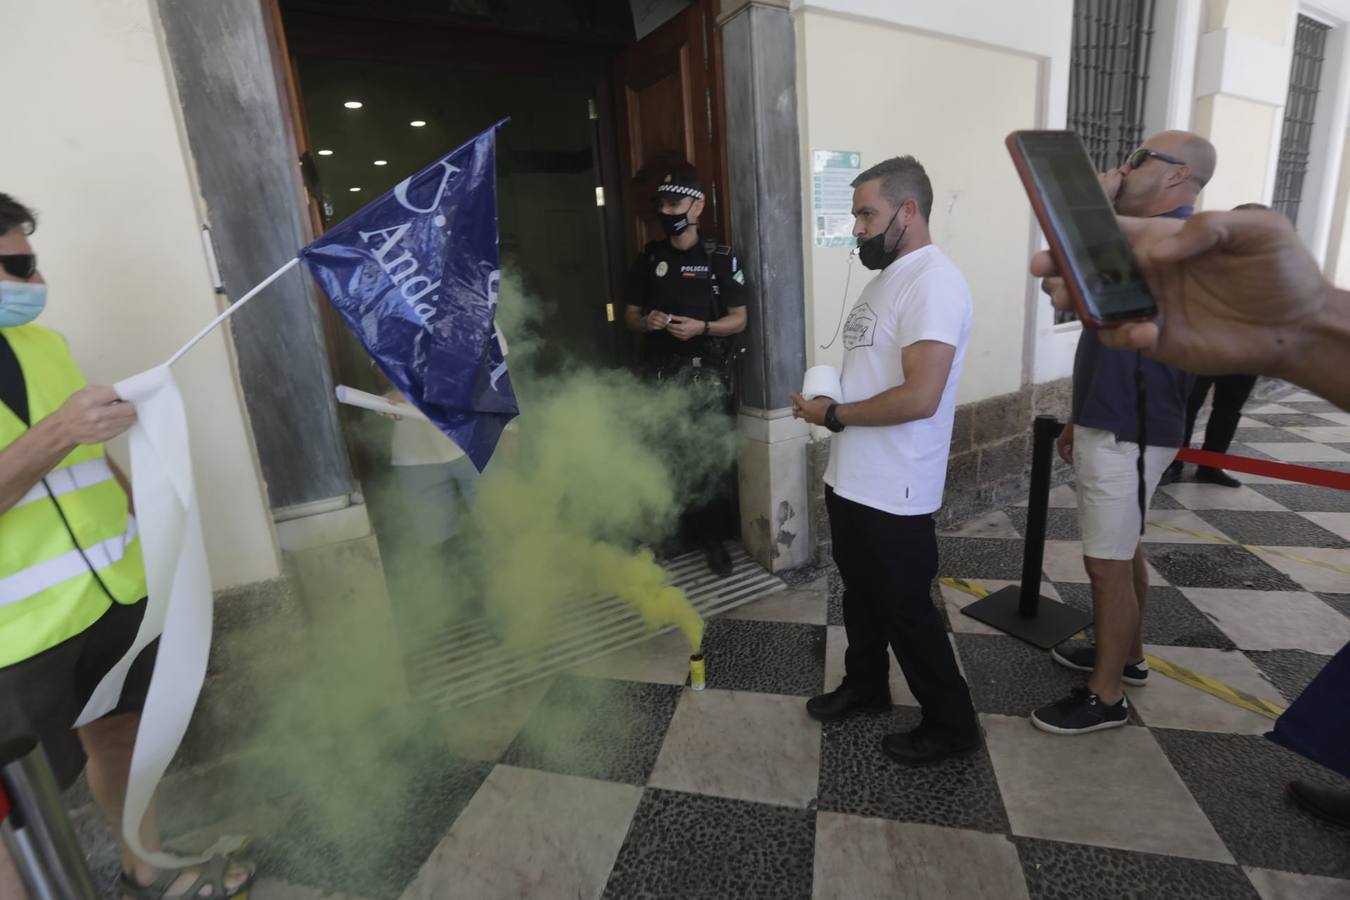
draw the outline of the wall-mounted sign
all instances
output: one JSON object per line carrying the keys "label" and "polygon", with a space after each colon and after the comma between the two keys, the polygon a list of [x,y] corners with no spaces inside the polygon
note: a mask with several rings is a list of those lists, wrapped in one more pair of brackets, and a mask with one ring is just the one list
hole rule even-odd
{"label": "wall-mounted sign", "polygon": [[861,154],[857,151],[825,150],[812,150],[812,203],[815,243],[817,247],[853,246],[852,182],[861,173]]}

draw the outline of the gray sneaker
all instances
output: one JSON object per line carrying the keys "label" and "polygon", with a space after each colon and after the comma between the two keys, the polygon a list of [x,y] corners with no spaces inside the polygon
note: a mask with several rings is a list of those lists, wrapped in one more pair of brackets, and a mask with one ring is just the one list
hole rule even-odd
{"label": "gray sneaker", "polygon": [[[1083,644],[1072,645],[1067,643],[1053,648],[1050,655],[1059,664],[1073,670],[1087,672],[1092,672],[1095,664],[1095,646]],[[1135,663],[1126,663],[1123,670],[1122,679],[1124,683],[1134,686],[1143,686],[1147,684],[1149,669],[1146,659]]]}

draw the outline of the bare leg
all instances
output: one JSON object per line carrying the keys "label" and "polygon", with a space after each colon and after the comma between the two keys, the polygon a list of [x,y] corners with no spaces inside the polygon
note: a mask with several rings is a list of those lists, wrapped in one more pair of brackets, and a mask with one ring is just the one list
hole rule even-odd
{"label": "bare leg", "polygon": [[1108,560],[1085,557],[1085,564],[1092,586],[1095,618],[1096,652],[1095,668],[1089,679],[1089,687],[1104,703],[1115,704],[1123,695],[1122,673],[1133,644],[1137,641],[1140,624],[1140,611],[1134,585],[1132,560]]}
{"label": "bare leg", "polygon": [[1141,543],[1137,550],[1132,561],[1133,571],[1133,584],[1138,610],[1138,623],[1128,662],[1137,663],[1143,660],[1145,653],[1143,645],[1143,636],[1142,629],[1149,585],[1147,564]]}
{"label": "bare leg", "polygon": [[24,888],[22,880],[6,846],[0,841],[0,900],[28,900],[29,896]]}
{"label": "bare leg", "polygon": [[[88,758],[87,777],[94,800],[112,826],[122,857],[123,872],[141,884],[150,884],[161,874],[158,869],[136,858],[124,843],[122,832],[122,819],[131,759],[140,718],[138,713],[104,718],[80,729],[79,735]],[[148,851],[155,852],[161,850],[159,827],[155,805],[153,801],[142,824],[141,842]],[[188,870],[171,886],[168,896],[175,897],[190,887],[199,874],[194,870]],[[241,867],[233,865],[226,875],[226,888],[232,891],[245,881],[248,873]],[[199,896],[208,897],[212,888],[202,888]]]}

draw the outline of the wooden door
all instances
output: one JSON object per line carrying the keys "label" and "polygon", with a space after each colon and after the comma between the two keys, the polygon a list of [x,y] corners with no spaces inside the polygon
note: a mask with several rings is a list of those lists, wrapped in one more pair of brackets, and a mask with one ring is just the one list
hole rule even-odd
{"label": "wooden door", "polygon": [[699,231],[703,236],[730,243],[730,230],[726,217],[726,162],[723,141],[719,35],[715,27],[716,0],[696,0],[683,12],[620,54],[615,63],[615,99],[621,174],[625,182],[625,235],[630,257],[660,232],[651,216],[651,198],[661,169],[673,162],[686,161],[696,168],[709,194]]}

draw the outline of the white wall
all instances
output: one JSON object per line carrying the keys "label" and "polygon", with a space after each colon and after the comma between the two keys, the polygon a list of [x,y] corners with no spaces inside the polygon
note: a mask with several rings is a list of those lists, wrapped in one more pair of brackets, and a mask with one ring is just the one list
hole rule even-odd
{"label": "white wall", "polygon": [[[112,382],[162,362],[218,310],[199,233],[197,199],[150,0],[0,0],[0,21],[10,37],[0,57],[0,76],[5,80],[5,130],[0,143],[0,188],[36,209],[41,220],[33,241],[50,288],[50,304],[40,322],[65,334],[91,382]],[[218,588],[276,577],[280,571],[271,521],[225,336],[217,331],[174,367],[188,410],[194,462],[213,579]]]}
{"label": "white wall", "polygon": [[[959,402],[968,402],[1020,389],[1022,382],[1029,279],[1025,270],[1033,232],[1029,206],[1002,141],[1009,131],[1037,124],[1041,81],[1041,63],[1032,56],[935,36],[884,22],[819,11],[809,4],[797,12],[799,67],[798,78],[804,160],[812,149],[858,150],[865,168],[893,155],[912,154],[925,165],[934,187],[933,238],[965,274],[975,299],[975,325],[962,379]],[[818,349],[836,329],[847,268],[848,248],[817,248],[807,233],[808,351],[812,363],[839,364],[843,353],[838,341],[829,352]],[[871,274],[855,263],[848,303],[853,301]],[[806,221],[811,222],[810,185],[805,185]]]}

